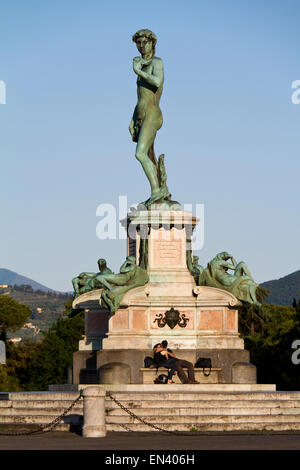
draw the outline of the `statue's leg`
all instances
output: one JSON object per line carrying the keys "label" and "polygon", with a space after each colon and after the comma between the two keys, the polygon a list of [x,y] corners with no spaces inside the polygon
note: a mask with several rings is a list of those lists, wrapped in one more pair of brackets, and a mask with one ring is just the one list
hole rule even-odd
{"label": "statue's leg", "polygon": [[[101,281],[105,286],[108,285],[109,285],[107,281],[108,281],[115,286],[123,286],[127,285],[127,284],[130,279],[131,278],[130,273],[121,273],[119,274],[114,274],[102,275],[101,277]],[[110,287],[109,287],[110,289],[112,288]]]}
{"label": "statue's leg", "polygon": [[159,195],[160,191],[159,182],[158,180],[157,169],[155,165],[148,156],[148,152],[152,145],[153,145],[157,130],[157,125],[154,121],[146,117],[142,125],[139,135],[135,156],[140,162],[149,181],[151,188],[151,196],[155,196]]}
{"label": "statue's leg", "polygon": [[235,275],[239,277],[245,275],[251,278],[252,278],[252,276],[249,269],[246,264],[247,263],[241,262],[236,266],[234,273]]}
{"label": "statue's leg", "polygon": [[256,286],[254,282],[252,283],[251,284],[249,288],[250,295],[255,305],[259,306],[261,305],[258,301],[256,295]]}
{"label": "statue's leg", "polygon": [[72,278],[72,283],[74,291],[75,296],[78,295],[79,291],[78,278],[74,278],[73,280]]}
{"label": "statue's leg", "polygon": [[110,276],[115,276],[109,274],[105,275],[101,274],[101,275],[96,276],[94,280],[93,281],[98,283],[102,285],[108,289],[109,290],[111,290],[112,287],[110,285],[108,281]]}
{"label": "statue's leg", "polygon": [[101,295],[102,297],[102,298],[106,304],[109,308],[110,312],[113,313],[115,312],[115,308],[109,297],[110,296],[108,296],[106,291],[103,291]]}

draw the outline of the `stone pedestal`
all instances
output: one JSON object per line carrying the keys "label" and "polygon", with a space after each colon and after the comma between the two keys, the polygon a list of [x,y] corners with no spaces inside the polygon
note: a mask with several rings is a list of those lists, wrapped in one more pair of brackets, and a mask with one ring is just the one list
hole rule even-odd
{"label": "stone pedestal", "polygon": [[[239,362],[249,362],[249,354],[244,349],[244,343],[238,332],[238,300],[227,291],[215,288],[196,286],[194,278],[187,267],[192,256],[191,236],[197,221],[192,214],[180,211],[144,211],[129,216],[126,222],[128,232],[127,255],[135,256],[138,264],[147,266],[149,281],[146,285],[129,290],[124,296],[116,313],[112,317],[100,300],[101,290],[95,290],[79,296],[73,303],[74,308],[79,307],[85,309],[86,327],[85,338],[80,342],[81,366],[83,356],[96,352],[96,366],[99,383],[120,383],[120,380],[129,383],[142,383],[142,370],[145,356],[152,355],[152,347],[164,339],[169,342],[169,346],[177,356],[195,363],[199,357],[212,357],[213,367],[222,369],[219,380],[225,383],[232,383],[232,364]],[[75,380],[79,377],[77,373]]]}

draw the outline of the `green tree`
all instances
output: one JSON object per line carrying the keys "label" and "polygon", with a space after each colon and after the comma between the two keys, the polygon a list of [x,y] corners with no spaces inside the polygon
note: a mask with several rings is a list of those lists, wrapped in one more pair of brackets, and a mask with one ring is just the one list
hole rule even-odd
{"label": "green tree", "polygon": [[4,295],[0,295],[0,339],[6,341],[7,331],[15,331],[23,326],[26,322],[32,313],[29,307],[25,305],[19,303],[12,298],[8,296]]}
{"label": "green tree", "polygon": [[[268,309],[265,308],[265,305],[257,306],[259,305],[250,304],[246,302],[242,302],[242,304],[238,307],[239,313],[239,330],[242,336],[246,337],[250,335],[254,335],[262,332],[265,324],[269,317]],[[256,290],[256,295],[258,300],[262,304],[269,295],[270,291],[264,287],[258,286]]]}
{"label": "green tree", "polygon": [[72,311],[72,301],[70,299],[66,304],[64,314],[50,327],[48,331],[43,333],[43,339],[39,342],[35,342],[28,340],[18,345],[8,343],[7,354],[7,362],[9,375],[18,377],[21,387],[25,390],[47,390],[49,384],[61,384],[67,382],[67,375],[68,367],[72,365],[73,359],[73,353],[78,350],[78,343],[84,333],[84,313],[80,312],[72,317],[69,317]]}
{"label": "green tree", "polygon": [[268,311],[265,310],[263,305],[261,307],[247,303],[243,303],[242,305],[238,307],[239,315],[239,331],[243,337],[252,336],[260,333],[263,331],[264,325],[267,320],[268,316]]}
{"label": "green tree", "polygon": [[296,311],[299,312],[300,312],[300,297],[297,302],[296,298],[293,299],[293,304],[292,304]]}
{"label": "green tree", "polygon": [[278,390],[299,390],[300,384],[300,365],[293,364],[292,359],[292,344],[295,340],[300,339],[300,311],[288,306],[263,305],[265,320],[257,334],[245,336],[245,347],[250,351],[251,361],[257,366],[258,378],[258,383],[276,383]]}
{"label": "green tree", "polygon": [[79,314],[72,318],[59,318],[51,327],[44,336],[38,356],[35,361],[28,366],[29,378],[26,388],[30,390],[40,390],[47,389],[49,384],[62,384],[67,382],[67,374],[68,368],[73,364],[73,353],[78,350],[78,343],[84,332],[84,319],[83,314]]}
{"label": "green tree", "polygon": [[7,391],[13,392],[22,391],[18,378],[10,375],[7,366],[3,365],[0,365],[0,392],[9,392]]}
{"label": "green tree", "polygon": [[42,346],[42,342],[35,342],[31,340],[26,340],[19,344],[15,344],[9,341],[7,343],[6,356],[7,370],[8,375],[12,377],[16,377],[22,390],[30,390],[25,386],[31,379],[31,374],[30,370],[36,363],[38,359]]}

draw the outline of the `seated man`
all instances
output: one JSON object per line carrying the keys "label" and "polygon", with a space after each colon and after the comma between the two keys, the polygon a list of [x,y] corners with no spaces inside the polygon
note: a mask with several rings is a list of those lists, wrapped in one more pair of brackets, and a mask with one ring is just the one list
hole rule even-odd
{"label": "seated man", "polygon": [[158,367],[165,367],[169,369],[168,376],[168,384],[174,383],[172,380],[173,375],[175,374],[176,362],[174,357],[169,357],[169,354],[166,348],[163,347],[161,343],[158,343],[160,344],[156,344],[153,348],[154,354],[154,363],[158,369]]}
{"label": "seated man", "polygon": [[[174,358],[175,360],[175,367],[178,374],[178,376],[181,382],[187,384],[199,384],[199,382],[195,380],[194,369],[193,365],[191,362],[181,359],[176,358],[172,351],[172,350],[167,348],[168,344],[169,343],[165,340],[160,343],[160,346],[159,351],[167,351],[169,357]],[[183,369],[183,368],[187,368],[188,370],[188,377],[186,374]]]}

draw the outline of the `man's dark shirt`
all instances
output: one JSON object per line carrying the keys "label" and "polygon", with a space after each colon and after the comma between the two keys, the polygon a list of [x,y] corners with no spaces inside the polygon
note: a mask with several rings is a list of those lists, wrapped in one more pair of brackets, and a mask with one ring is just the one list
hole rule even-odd
{"label": "man's dark shirt", "polygon": [[[169,359],[165,358],[167,357],[163,355],[162,356],[161,351],[158,351],[160,352],[154,353],[154,360],[155,364],[159,365],[160,364],[168,364],[173,365],[175,362],[177,360],[173,357],[169,357]],[[167,350],[167,351],[172,353],[172,351],[168,349]]]}

